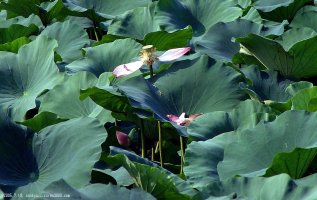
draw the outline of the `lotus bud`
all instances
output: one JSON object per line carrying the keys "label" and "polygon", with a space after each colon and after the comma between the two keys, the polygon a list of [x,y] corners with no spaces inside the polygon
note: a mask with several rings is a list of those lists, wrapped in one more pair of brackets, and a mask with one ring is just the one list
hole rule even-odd
{"label": "lotus bud", "polygon": [[122,132],[118,131],[116,131],[116,137],[119,144],[127,148],[130,146],[131,141],[128,135]]}

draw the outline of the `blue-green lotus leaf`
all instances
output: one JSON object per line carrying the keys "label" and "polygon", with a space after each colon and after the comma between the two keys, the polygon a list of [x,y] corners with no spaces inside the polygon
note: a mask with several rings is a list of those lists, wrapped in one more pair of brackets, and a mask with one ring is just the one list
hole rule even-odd
{"label": "blue-green lotus leaf", "polygon": [[233,141],[237,139],[234,132],[228,132],[219,135],[211,139],[205,141],[191,142],[187,147],[185,153],[185,161],[184,172],[189,183],[191,183],[193,187],[200,190],[209,184],[219,181],[219,177],[218,173],[217,166],[223,159],[224,151],[224,147],[228,144],[232,143]]}
{"label": "blue-green lotus leaf", "polygon": [[311,8],[309,7],[304,7],[302,10],[302,12],[298,12],[295,16],[294,18],[290,24],[290,26],[294,28],[307,27],[312,29],[317,32],[317,26],[316,21],[317,17],[316,8],[315,6]]}
{"label": "blue-green lotus leaf", "polygon": [[73,11],[82,12],[89,11],[87,10],[92,10],[97,14],[105,18],[113,18],[128,11],[138,7],[145,7],[152,1],[148,0],[123,0],[119,1],[115,0],[92,0],[88,1],[78,0],[63,0],[64,3],[67,8]]}
{"label": "blue-green lotus leaf", "polygon": [[[239,82],[242,81],[240,74],[224,64],[211,59],[206,56],[201,57],[193,60],[187,60],[174,63],[169,69],[157,75],[150,81],[146,80],[142,77],[137,77],[126,80],[119,84],[119,89],[130,99],[132,106],[153,111],[156,118],[165,122],[169,122],[167,115],[173,115],[180,116],[184,111],[187,115],[218,111],[225,111],[230,110],[239,104],[240,101],[246,99],[239,86]],[[186,131],[184,131],[184,127],[180,127],[173,123],[180,130],[180,134],[187,135]]]}
{"label": "blue-green lotus leaf", "polygon": [[251,67],[243,68],[241,71],[245,74],[246,78],[250,79],[253,83],[249,86],[245,86],[247,90],[254,93],[256,95],[257,99],[261,101],[270,100],[278,102],[285,102],[290,99],[291,95],[286,90],[286,89],[289,85],[293,83],[293,81],[287,79],[283,77],[282,77],[275,71],[268,70],[264,71],[259,70],[259,68],[255,66],[249,66]]}
{"label": "blue-green lotus leaf", "polygon": [[9,1],[4,1],[0,2],[0,10],[4,10],[3,9],[7,11],[7,18],[12,18],[18,16],[28,17],[29,15],[34,14],[39,15],[39,12],[40,10],[38,5],[39,1],[37,0],[7,0]]}
{"label": "blue-green lotus leaf", "polygon": [[[99,159],[101,151],[100,145],[105,141],[107,134],[102,125],[96,120],[89,118],[78,118],[47,127],[38,133],[33,134],[24,127],[15,124],[9,121],[1,119],[0,129],[2,141],[1,146],[1,161],[0,184],[18,188],[16,192],[26,194],[41,194],[42,190],[52,182],[56,181],[62,178],[74,187],[78,188],[87,184],[90,179],[90,174],[94,164]],[[30,142],[28,138],[32,138]],[[1,188],[6,190],[6,187]]]}
{"label": "blue-green lotus leaf", "polygon": [[283,174],[267,178],[259,177],[248,178],[242,177],[233,178],[233,179],[208,185],[203,189],[202,194],[203,199],[207,199],[210,200],[219,198],[226,199],[253,199],[272,200],[270,199],[279,200],[299,200],[297,199],[310,200],[315,199],[317,196],[316,187],[312,185],[303,187],[303,186],[296,185],[295,181],[290,178],[287,174]]}
{"label": "blue-green lotus leaf", "polygon": [[[80,90],[95,86],[97,84],[98,80],[94,75],[88,72],[78,72],[70,77],[61,84],[57,85],[46,94],[41,102],[39,112],[45,111],[54,113],[58,115],[58,117],[65,119],[69,119],[86,116],[89,117],[97,118],[100,122],[104,123],[108,122],[113,121],[110,111],[105,110],[94,102],[89,98],[82,101],[80,99]],[[106,79],[112,75],[108,73],[102,78]]]}
{"label": "blue-green lotus leaf", "polygon": [[[117,199],[134,200],[138,199],[147,200],[156,200],[151,194],[147,193],[140,189],[136,188],[131,189],[127,189],[123,187],[116,186],[111,184],[106,184],[108,185],[98,183],[96,184],[92,184],[82,187],[84,188],[77,189],[69,185],[65,180],[61,179],[61,180],[55,182],[49,185],[45,190],[43,194],[50,195],[54,198],[54,195],[58,194],[71,195],[65,198],[75,199],[96,200],[113,199],[113,200]],[[47,200],[52,198],[39,198],[43,200],[47,199]]]}
{"label": "blue-green lotus leaf", "polygon": [[57,22],[47,27],[42,31],[41,35],[46,35],[46,36],[57,40],[58,44],[58,47],[56,48],[56,52],[60,55],[63,61],[69,63],[73,61],[82,57],[82,53],[81,49],[88,46],[90,43],[87,32],[81,27],[76,24],[76,23],[69,20],[62,22]]}
{"label": "blue-green lotus leaf", "polygon": [[297,179],[298,177],[304,175],[297,172],[304,173],[314,156],[313,154],[307,154],[316,148],[316,131],[315,127],[317,114],[300,111],[287,111],[277,117],[275,121],[266,123],[261,123],[254,128],[238,131],[235,134],[239,139],[227,145],[225,148],[224,160],[218,165],[218,172],[221,180],[229,179],[236,175],[249,177],[267,175],[271,174],[286,173]]}
{"label": "blue-green lotus leaf", "polygon": [[184,1],[176,0],[160,0],[157,5],[156,13],[155,18],[163,29],[167,31],[174,31],[178,29],[182,29],[189,25],[192,26],[193,30],[194,36],[198,36],[204,34],[210,27],[219,22],[228,22],[232,21],[236,19],[242,15],[242,11],[233,1],[229,0],[215,0],[211,1],[207,0],[182,0]]}
{"label": "blue-green lotus leaf", "polygon": [[161,30],[158,24],[154,19],[154,4],[151,4],[147,7],[140,7],[133,10],[129,11],[123,16],[118,17],[113,20],[108,28],[108,34],[116,35],[120,36],[129,37],[136,39],[143,40],[146,34],[156,31],[157,31]]}
{"label": "blue-green lotus leaf", "polygon": [[284,31],[284,24],[282,23],[276,26],[265,26],[262,24],[255,23],[244,19],[239,19],[232,22],[223,23],[223,22],[218,23],[211,27],[203,37],[195,42],[196,47],[195,50],[206,54],[213,58],[229,62],[234,55],[239,52],[240,46],[238,43],[234,42],[234,38],[244,37],[251,33],[257,34],[265,36],[270,35],[281,35]]}
{"label": "blue-green lotus leaf", "polygon": [[264,1],[258,0],[253,0],[254,4],[253,6],[258,10],[259,10],[262,17],[269,20],[276,21],[282,21],[286,19],[292,19],[295,15],[297,11],[307,3],[312,2],[312,0],[268,0]]}
{"label": "blue-green lotus leaf", "polygon": [[[307,36],[312,32],[310,31],[305,31],[309,28],[305,29],[301,29],[293,30],[301,33],[299,37],[298,34],[290,34],[283,40],[287,39],[288,41],[284,43],[285,47],[277,41],[272,40],[264,37],[252,34],[244,38],[240,38],[236,40],[241,43],[246,50],[247,54],[251,54],[268,69],[277,70],[283,75],[287,77],[299,78],[317,76],[317,57],[314,56],[317,51],[317,36],[312,37],[307,40]],[[304,40],[298,42],[298,37],[305,38]],[[296,41],[295,45],[292,41]],[[308,35],[305,36],[306,32]]]}
{"label": "blue-green lotus leaf", "polygon": [[20,48],[17,54],[5,52],[0,52],[0,76],[2,80],[2,84],[0,86],[0,110],[5,111],[14,121],[22,121],[26,112],[31,109],[36,107],[35,101],[38,95],[40,95],[44,90],[53,88],[60,80],[61,76],[55,63],[54,62],[54,50],[57,46],[57,42],[44,36],[39,36],[36,40]]}
{"label": "blue-green lotus leaf", "polygon": [[133,59],[138,58],[142,45],[138,43],[131,39],[124,39],[120,40],[117,40],[113,42],[104,44],[97,46],[83,49],[86,51],[85,58],[75,61],[66,66],[66,69],[71,72],[88,71],[96,75],[97,77],[104,72],[112,72],[118,65],[131,62]]}
{"label": "blue-green lotus leaf", "polygon": [[105,141],[107,134],[102,125],[98,121],[91,118],[77,118],[45,128],[33,136],[32,147],[32,151],[36,161],[38,168],[30,174],[26,174],[34,179],[26,185],[18,188],[16,192],[26,194],[41,194],[42,190],[50,184],[63,178],[66,181],[75,188],[81,188],[89,183],[91,171],[94,165],[99,159],[101,151],[100,145]]}
{"label": "blue-green lotus leaf", "polygon": [[271,119],[272,115],[270,115],[271,111],[269,107],[264,105],[257,101],[251,100],[247,100],[240,103],[236,108],[229,112],[220,111],[207,113],[197,118],[191,122],[188,128],[188,132],[190,137],[195,140],[207,140],[212,138],[220,134],[233,131],[255,127],[261,120],[268,121]]}

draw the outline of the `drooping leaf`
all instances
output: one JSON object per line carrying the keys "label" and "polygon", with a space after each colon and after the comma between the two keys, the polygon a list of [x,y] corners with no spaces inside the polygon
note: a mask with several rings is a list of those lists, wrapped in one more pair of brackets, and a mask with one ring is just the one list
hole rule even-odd
{"label": "drooping leaf", "polygon": [[85,58],[75,61],[66,66],[66,69],[71,72],[85,71],[89,71],[98,76],[104,72],[112,72],[116,66],[122,64],[131,62],[133,59],[137,58],[142,47],[142,45],[138,43],[131,39],[124,39],[120,40],[117,40],[113,42],[104,44],[94,47],[83,49],[86,51]]}
{"label": "drooping leaf", "polygon": [[15,121],[22,121],[26,112],[31,109],[36,107],[35,101],[36,97],[42,93],[46,89],[50,89],[56,85],[59,81],[62,78],[54,61],[54,49],[57,45],[56,41],[40,35],[36,40],[20,48],[17,54],[5,52],[0,52],[0,75],[3,83],[0,86],[0,109],[5,112]]}
{"label": "drooping leaf", "polygon": [[58,47],[56,48],[56,52],[61,56],[63,61],[68,63],[82,57],[82,54],[81,49],[88,46],[90,43],[88,36],[86,31],[75,23],[69,20],[62,22],[57,22],[47,27],[42,31],[41,35],[46,35],[46,36],[57,40],[58,44]]}
{"label": "drooping leaf", "polygon": [[122,164],[123,166],[129,173],[133,178],[136,185],[143,190],[150,193],[158,199],[190,199],[189,196],[184,195],[179,192],[175,185],[172,178],[163,171],[157,168],[142,164],[131,162],[126,156],[118,155],[113,158],[118,159]]}
{"label": "drooping leaf", "polygon": [[236,6],[234,2],[229,0],[215,0],[211,1],[205,0],[186,0],[182,1],[178,0],[160,0],[157,5],[156,15],[155,18],[163,29],[167,31],[174,31],[178,29],[182,29],[189,25],[193,28],[193,36],[200,36],[213,25],[219,22],[228,22],[232,21],[236,19],[242,15],[242,10]]}
{"label": "drooping leaf", "polygon": [[312,87],[310,88],[302,89],[293,96],[291,100],[292,104],[292,109],[297,110],[305,110],[310,112],[314,112],[317,111],[317,87]]}

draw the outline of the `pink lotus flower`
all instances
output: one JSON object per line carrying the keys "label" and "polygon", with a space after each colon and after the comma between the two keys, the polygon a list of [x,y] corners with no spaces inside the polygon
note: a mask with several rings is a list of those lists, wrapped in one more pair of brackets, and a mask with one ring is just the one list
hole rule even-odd
{"label": "pink lotus flower", "polygon": [[185,127],[189,126],[190,122],[199,116],[203,114],[202,113],[190,115],[187,119],[185,116],[185,113],[183,112],[179,117],[175,115],[167,115],[167,117],[168,117],[170,121],[174,122],[179,125],[182,126],[187,126]]}
{"label": "pink lotus flower", "polygon": [[164,62],[166,62],[174,60],[179,58],[191,50],[191,48],[190,47],[180,48],[171,49],[165,52],[160,56],[155,55],[155,49],[152,45],[148,45],[143,47],[140,53],[140,60],[134,62],[130,62],[130,63],[120,65],[115,68],[113,72],[113,75],[118,78],[121,77],[128,75],[136,71],[141,68],[144,64],[149,65],[147,66],[153,65],[154,62],[158,60]]}
{"label": "pink lotus flower", "polygon": [[128,147],[130,146],[131,141],[128,135],[122,132],[118,131],[116,131],[116,137],[119,144],[127,148]]}

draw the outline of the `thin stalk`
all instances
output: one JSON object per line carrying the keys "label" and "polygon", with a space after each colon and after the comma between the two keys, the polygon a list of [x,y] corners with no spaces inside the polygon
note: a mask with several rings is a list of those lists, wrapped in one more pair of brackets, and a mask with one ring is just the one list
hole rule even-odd
{"label": "thin stalk", "polygon": [[95,25],[94,28],[94,32],[96,39],[97,43],[99,40],[99,38],[97,33],[96,30]]}
{"label": "thin stalk", "polygon": [[143,159],[145,156],[145,147],[144,132],[144,123],[142,118],[141,120],[141,129],[140,133],[141,137],[141,155]]}
{"label": "thin stalk", "polygon": [[150,73],[150,77],[151,79],[154,75],[153,70],[153,66],[151,65],[149,65]]}
{"label": "thin stalk", "polygon": [[154,161],[154,148],[152,146],[151,151],[151,161]]}
{"label": "thin stalk", "polygon": [[159,148],[160,162],[161,167],[163,167],[163,159],[162,144],[162,137],[161,128],[161,124],[159,120],[158,122],[158,126],[159,140]]}
{"label": "thin stalk", "polygon": [[185,162],[184,155],[184,149],[183,138],[184,137],[180,136],[180,141],[181,155],[181,167],[180,174],[183,174],[184,160]]}
{"label": "thin stalk", "polygon": [[159,142],[157,142],[156,145],[155,149],[155,153],[156,155],[159,151]]}

